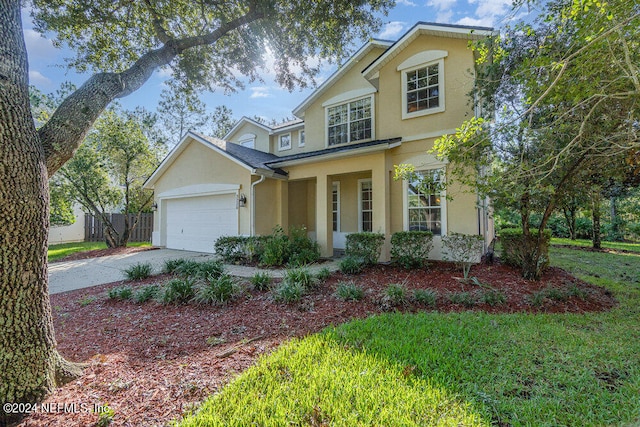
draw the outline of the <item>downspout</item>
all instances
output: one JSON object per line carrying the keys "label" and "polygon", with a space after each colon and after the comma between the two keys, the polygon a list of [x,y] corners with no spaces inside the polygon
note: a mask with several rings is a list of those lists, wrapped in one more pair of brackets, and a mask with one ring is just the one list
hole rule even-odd
{"label": "downspout", "polygon": [[255,216],[256,212],[255,199],[256,199],[255,194],[255,187],[266,179],[265,175],[261,174],[260,179],[256,181],[251,184],[251,219],[250,230],[251,236],[255,236]]}

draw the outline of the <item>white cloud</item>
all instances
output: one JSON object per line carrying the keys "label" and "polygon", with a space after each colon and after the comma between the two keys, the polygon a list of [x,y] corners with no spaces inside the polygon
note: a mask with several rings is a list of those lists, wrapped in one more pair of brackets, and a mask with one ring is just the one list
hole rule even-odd
{"label": "white cloud", "polygon": [[52,83],[50,79],[38,71],[36,70],[30,70],[29,73],[29,80],[30,84],[40,86],[47,86],[51,84]]}
{"label": "white cloud", "polygon": [[456,24],[460,25],[473,26],[483,26],[492,25],[483,20],[470,17],[464,17],[456,22]]}
{"label": "white cloud", "polygon": [[379,34],[379,38],[386,39],[394,39],[401,33],[402,33],[405,27],[405,23],[400,21],[393,21],[385,24],[383,31]]}
{"label": "white cloud", "polygon": [[397,0],[396,4],[401,4],[407,6],[417,6],[416,3],[413,2],[409,0]]}
{"label": "white cloud", "polygon": [[436,18],[436,22],[443,23],[450,23],[452,18],[454,14],[453,8],[458,0],[429,0],[426,4],[427,7],[434,7],[437,11]]}
{"label": "white cloud", "polygon": [[[477,5],[474,18],[466,17],[457,22],[460,24],[466,25],[487,26],[493,26],[510,11],[512,4],[512,0],[468,0],[470,5]],[[473,24],[466,23],[471,21],[476,22]]]}
{"label": "white cloud", "polygon": [[25,29],[24,34],[25,42],[29,57],[32,58],[36,57],[43,58],[53,58],[57,56],[58,50],[53,45],[52,40],[42,37],[39,33],[32,29]]}
{"label": "white cloud", "polygon": [[255,98],[266,98],[271,96],[269,92],[269,88],[265,86],[255,86],[250,88],[252,92],[250,96],[250,98],[254,99]]}

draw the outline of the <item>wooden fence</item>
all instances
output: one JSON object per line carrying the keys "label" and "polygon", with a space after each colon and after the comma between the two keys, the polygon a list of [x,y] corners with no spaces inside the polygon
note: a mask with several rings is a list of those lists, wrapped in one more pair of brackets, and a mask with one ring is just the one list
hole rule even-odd
{"label": "wooden fence", "polygon": [[[150,242],[153,229],[153,213],[142,213],[137,225],[131,234],[129,240],[131,242]],[[91,242],[104,241],[104,227],[101,219],[91,214],[85,214],[85,241]],[[111,222],[118,233],[122,233],[124,229],[125,219],[125,214],[108,214]],[[135,219],[135,214],[129,214],[129,223],[132,224]]]}

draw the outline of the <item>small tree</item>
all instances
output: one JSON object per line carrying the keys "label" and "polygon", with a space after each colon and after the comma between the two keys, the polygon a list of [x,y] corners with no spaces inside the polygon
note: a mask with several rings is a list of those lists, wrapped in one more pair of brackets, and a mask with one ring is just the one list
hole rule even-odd
{"label": "small tree", "polygon": [[451,233],[442,236],[443,256],[444,260],[453,261],[462,267],[464,280],[468,280],[471,266],[479,262],[482,254],[484,241],[483,237],[479,235],[469,235],[457,233]]}

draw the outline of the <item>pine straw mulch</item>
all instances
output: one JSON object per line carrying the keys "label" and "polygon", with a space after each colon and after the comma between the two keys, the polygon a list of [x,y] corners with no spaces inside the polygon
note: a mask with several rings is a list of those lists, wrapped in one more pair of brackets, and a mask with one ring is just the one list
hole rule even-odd
{"label": "pine straw mulch", "polygon": [[[432,309],[414,304],[393,307],[381,302],[384,290],[389,283],[402,283],[409,289],[432,289],[438,292],[437,312],[455,312],[469,309],[494,313],[532,312],[577,313],[608,310],[617,303],[609,291],[586,283],[557,268],[550,268],[539,282],[523,280],[514,269],[499,264],[474,266],[471,273],[487,288],[459,282],[460,271],[449,263],[433,262],[428,270],[407,270],[385,265],[374,266],[356,277],[335,273],[322,285],[297,303],[288,305],[274,302],[269,292],[246,290],[242,297],[224,307],[185,305],[160,305],[155,302],[139,303],[109,300],[105,291],[122,283],[115,283],[50,296],[59,351],[70,360],[88,363],[83,377],[56,390],[45,403],[67,404],[67,410],[60,406],[58,411],[33,413],[23,421],[22,426],[94,426],[99,416],[91,410],[94,405],[107,405],[115,412],[111,426],[146,426],[163,425],[182,416],[254,363],[259,356],[272,351],[285,340],[317,332],[326,327],[365,317],[391,309],[412,312]],[[476,304],[471,308],[449,303],[449,293],[486,291],[489,287],[506,295],[506,303],[495,306]],[[583,290],[582,298],[573,295],[565,300],[543,299],[540,306],[531,305],[531,298],[537,292],[550,288],[566,290],[570,288]],[[346,280],[366,289],[364,299],[358,302],[344,302],[334,296],[337,284]],[[130,284],[135,287],[151,283],[162,283],[170,277],[165,275]]]}

